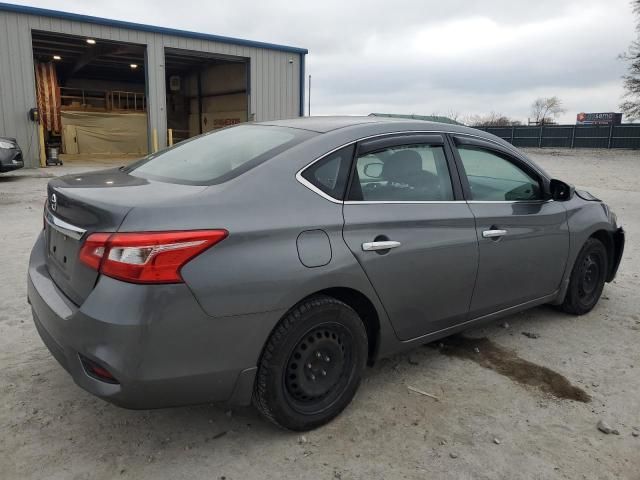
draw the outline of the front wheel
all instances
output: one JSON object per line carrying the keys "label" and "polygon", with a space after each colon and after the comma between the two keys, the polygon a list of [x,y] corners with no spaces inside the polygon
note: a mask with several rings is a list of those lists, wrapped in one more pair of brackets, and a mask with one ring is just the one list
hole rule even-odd
{"label": "front wheel", "polygon": [[565,312],[577,315],[581,315],[587,313],[593,309],[597,303],[602,293],[608,268],[608,258],[607,251],[602,242],[594,238],[589,238],[585,244],[579,254],[574,265],[571,275],[567,294],[561,307]]}
{"label": "front wheel", "polygon": [[316,296],[301,302],[282,319],[266,343],[259,365],[253,397],[254,404],[264,416],[280,427],[297,431],[310,430],[328,422],[340,413],[351,401],[359,385],[366,362],[368,347],[366,331],[361,320],[355,311],[343,302],[328,296]]}

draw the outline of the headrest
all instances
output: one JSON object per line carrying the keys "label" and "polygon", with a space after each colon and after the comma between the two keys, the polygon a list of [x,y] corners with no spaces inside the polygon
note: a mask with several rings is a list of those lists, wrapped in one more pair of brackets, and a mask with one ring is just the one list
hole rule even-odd
{"label": "headrest", "polygon": [[403,183],[407,183],[413,176],[418,175],[422,172],[422,158],[415,150],[402,150],[393,154],[385,160],[381,176],[386,180],[393,182]]}

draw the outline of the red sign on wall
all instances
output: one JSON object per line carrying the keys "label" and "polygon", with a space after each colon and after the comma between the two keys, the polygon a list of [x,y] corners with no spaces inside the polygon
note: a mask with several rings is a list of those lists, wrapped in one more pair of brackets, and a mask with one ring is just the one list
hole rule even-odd
{"label": "red sign on wall", "polygon": [[214,119],[213,124],[213,128],[216,129],[225,127],[241,123],[241,122],[240,118],[217,118],[219,119]]}

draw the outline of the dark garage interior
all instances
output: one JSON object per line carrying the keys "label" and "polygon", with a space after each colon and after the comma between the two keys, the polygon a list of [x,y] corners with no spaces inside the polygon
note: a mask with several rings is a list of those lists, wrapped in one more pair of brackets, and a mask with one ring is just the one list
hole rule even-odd
{"label": "dark garage interior", "polygon": [[237,57],[229,57],[177,49],[165,48],[165,58],[167,105],[167,126],[174,143],[205,132],[242,122],[248,121],[248,59]]}
{"label": "dark garage interior", "polygon": [[42,118],[45,145],[48,158],[55,156],[56,148],[64,160],[118,157],[138,157],[148,153],[149,142],[148,138],[145,63],[145,47],[133,44],[47,32],[33,31],[32,36],[38,110]]}
{"label": "dark garage interior", "polygon": [[[42,117],[45,150],[49,159],[58,152],[63,160],[83,160],[131,157],[139,157],[154,149],[153,132],[148,132],[145,60],[145,47],[134,44],[47,32],[34,31],[32,35],[38,109]],[[249,120],[248,105],[248,60],[244,58],[215,55],[199,52],[166,48],[165,55],[167,110],[167,126],[170,145],[202,133]]]}

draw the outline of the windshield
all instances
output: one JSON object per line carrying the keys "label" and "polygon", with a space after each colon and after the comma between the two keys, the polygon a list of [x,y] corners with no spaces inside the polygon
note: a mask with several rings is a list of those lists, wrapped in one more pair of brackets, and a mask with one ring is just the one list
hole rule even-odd
{"label": "windshield", "polygon": [[153,180],[196,185],[207,185],[224,182],[241,174],[270,158],[315,135],[308,131],[282,127],[259,125],[241,125],[205,134],[183,142],[173,147],[151,155],[129,167],[127,171],[132,175]]}

